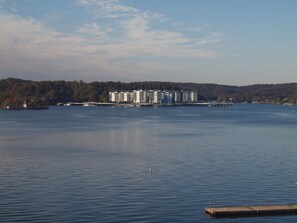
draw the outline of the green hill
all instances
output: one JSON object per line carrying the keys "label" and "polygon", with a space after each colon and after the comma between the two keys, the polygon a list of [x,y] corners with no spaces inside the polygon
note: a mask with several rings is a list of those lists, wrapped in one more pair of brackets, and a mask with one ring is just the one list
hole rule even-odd
{"label": "green hill", "polygon": [[51,105],[55,105],[59,102],[75,102],[94,101],[107,102],[109,91],[133,90],[137,89],[150,90],[148,89],[163,90],[197,90],[198,94],[199,100],[210,101],[218,100],[216,101],[231,100],[236,103],[258,101],[256,102],[279,103],[288,103],[297,104],[297,83],[279,84],[262,84],[246,86],[232,86],[212,84],[183,83],[169,82],[157,82],[153,81],[124,83],[122,82],[97,82],[86,83],[82,81],[38,81],[24,80],[12,78],[8,78],[0,80],[0,101],[1,107],[9,105],[15,106],[21,104],[27,100],[33,100],[38,104]]}

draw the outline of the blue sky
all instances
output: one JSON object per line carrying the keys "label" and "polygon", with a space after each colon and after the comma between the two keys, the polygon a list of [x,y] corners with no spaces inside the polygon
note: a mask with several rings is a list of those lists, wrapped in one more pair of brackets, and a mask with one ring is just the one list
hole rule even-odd
{"label": "blue sky", "polygon": [[235,85],[246,85],[260,83],[278,83],[297,82],[297,1],[293,0],[62,0],[50,0],[46,1],[36,0],[0,0],[0,78],[13,77],[36,80],[53,80],[116,81],[162,81],[212,83]]}

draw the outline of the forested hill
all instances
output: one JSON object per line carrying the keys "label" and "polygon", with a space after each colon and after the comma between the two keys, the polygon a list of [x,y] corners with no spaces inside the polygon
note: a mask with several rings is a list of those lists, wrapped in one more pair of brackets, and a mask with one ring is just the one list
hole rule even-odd
{"label": "forested hill", "polygon": [[93,101],[108,102],[108,91],[115,91],[142,89],[145,90],[151,89],[158,90],[197,90],[198,94],[199,100],[205,100],[210,101],[217,100],[219,101],[228,100],[232,97],[233,102],[246,102],[258,101],[284,103],[297,103],[297,83],[281,84],[253,85],[240,87],[236,86],[231,86],[212,84],[183,83],[165,82],[133,82],[129,83],[115,82],[98,82],[86,83],[82,81],[36,81],[24,80],[12,78],[0,80],[0,105],[6,104],[14,104],[23,103],[24,100],[39,100],[53,106],[59,102],[78,102]]}

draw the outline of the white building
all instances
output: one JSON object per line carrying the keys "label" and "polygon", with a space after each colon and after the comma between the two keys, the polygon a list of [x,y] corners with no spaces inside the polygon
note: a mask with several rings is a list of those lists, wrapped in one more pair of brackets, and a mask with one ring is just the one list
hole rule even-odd
{"label": "white building", "polygon": [[186,102],[185,103],[189,102],[189,92],[187,91],[182,91],[182,102]]}
{"label": "white building", "polygon": [[143,91],[141,101],[141,103],[147,103],[148,101],[148,92],[147,91]]}
{"label": "white building", "polygon": [[143,95],[143,91],[141,90],[137,90],[133,92],[135,92],[135,103],[137,104],[142,103]]}
{"label": "white building", "polygon": [[123,98],[123,102],[131,102],[130,93],[131,92],[124,92]]}
{"label": "white building", "polygon": [[112,102],[118,102],[118,92],[109,92],[109,101]]}
{"label": "white building", "polygon": [[180,103],[181,101],[181,92],[179,91],[175,91],[174,94],[174,102],[176,103]]}
{"label": "white building", "polygon": [[157,91],[154,91],[153,95],[154,93],[153,98],[153,103],[155,104],[159,104],[160,103],[161,93],[158,89]]}
{"label": "white building", "polygon": [[172,92],[166,91],[164,94],[164,99],[163,103],[169,104],[173,104],[174,103],[174,99],[173,94]]}
{"label": "white building", "polygon": [[135,90],[132,92],[127,91],[117,92],[109,92],[109,101],[114,103],[118,103],[122,102],[129,103],[141,104],[142,103],[156,104],[160,104],[189,103],[194,103],[198,102],[198,95],[197,91],[170,91],[150,90]]}
{"label": "white building", "polygon": [[155,103],[153,102],[154,100],[154,91],[153,90],[149,90],[147,93],[147,102],[151,104]]}
{"label": "white building", "polygon": [[118,102],[124,102],[124,92],[120,92],[119,94],[118,92]]}
{"label": "white building", "polygon": [[197,91],[182,91],[182,102],[187,103],[194,103],[198,102],[198,95]]}
{"label": "white building", "polygon": [[190,102],[194,103],[198,102],[198,95],[197,91],[191,91],[190,94],[190,98],[189,96]]}

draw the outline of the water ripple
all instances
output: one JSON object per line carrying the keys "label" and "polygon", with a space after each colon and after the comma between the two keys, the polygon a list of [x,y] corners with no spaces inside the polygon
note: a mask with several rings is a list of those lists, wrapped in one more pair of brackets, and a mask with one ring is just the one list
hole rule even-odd
{"label": "water ripple", "polygon": [[[187,108],[154,109],[150,108],[134,109],[94,108],[90,110],[83,108],[61,108],[49,109],[43,117],[38,112],[4,113],[0,116],[0,222],[191,222],[210,222],[203,212],[204,207],[211,206],[277,204],[296,203],[297,195],[297,188],[295,184],[297,167],[296,158],[297,109],[274,106],[262,106],[240,105],[225,109]],[[235,219],[219,219],[212,222],[226,223],[281,222],[296,222],[296,216]]]}

